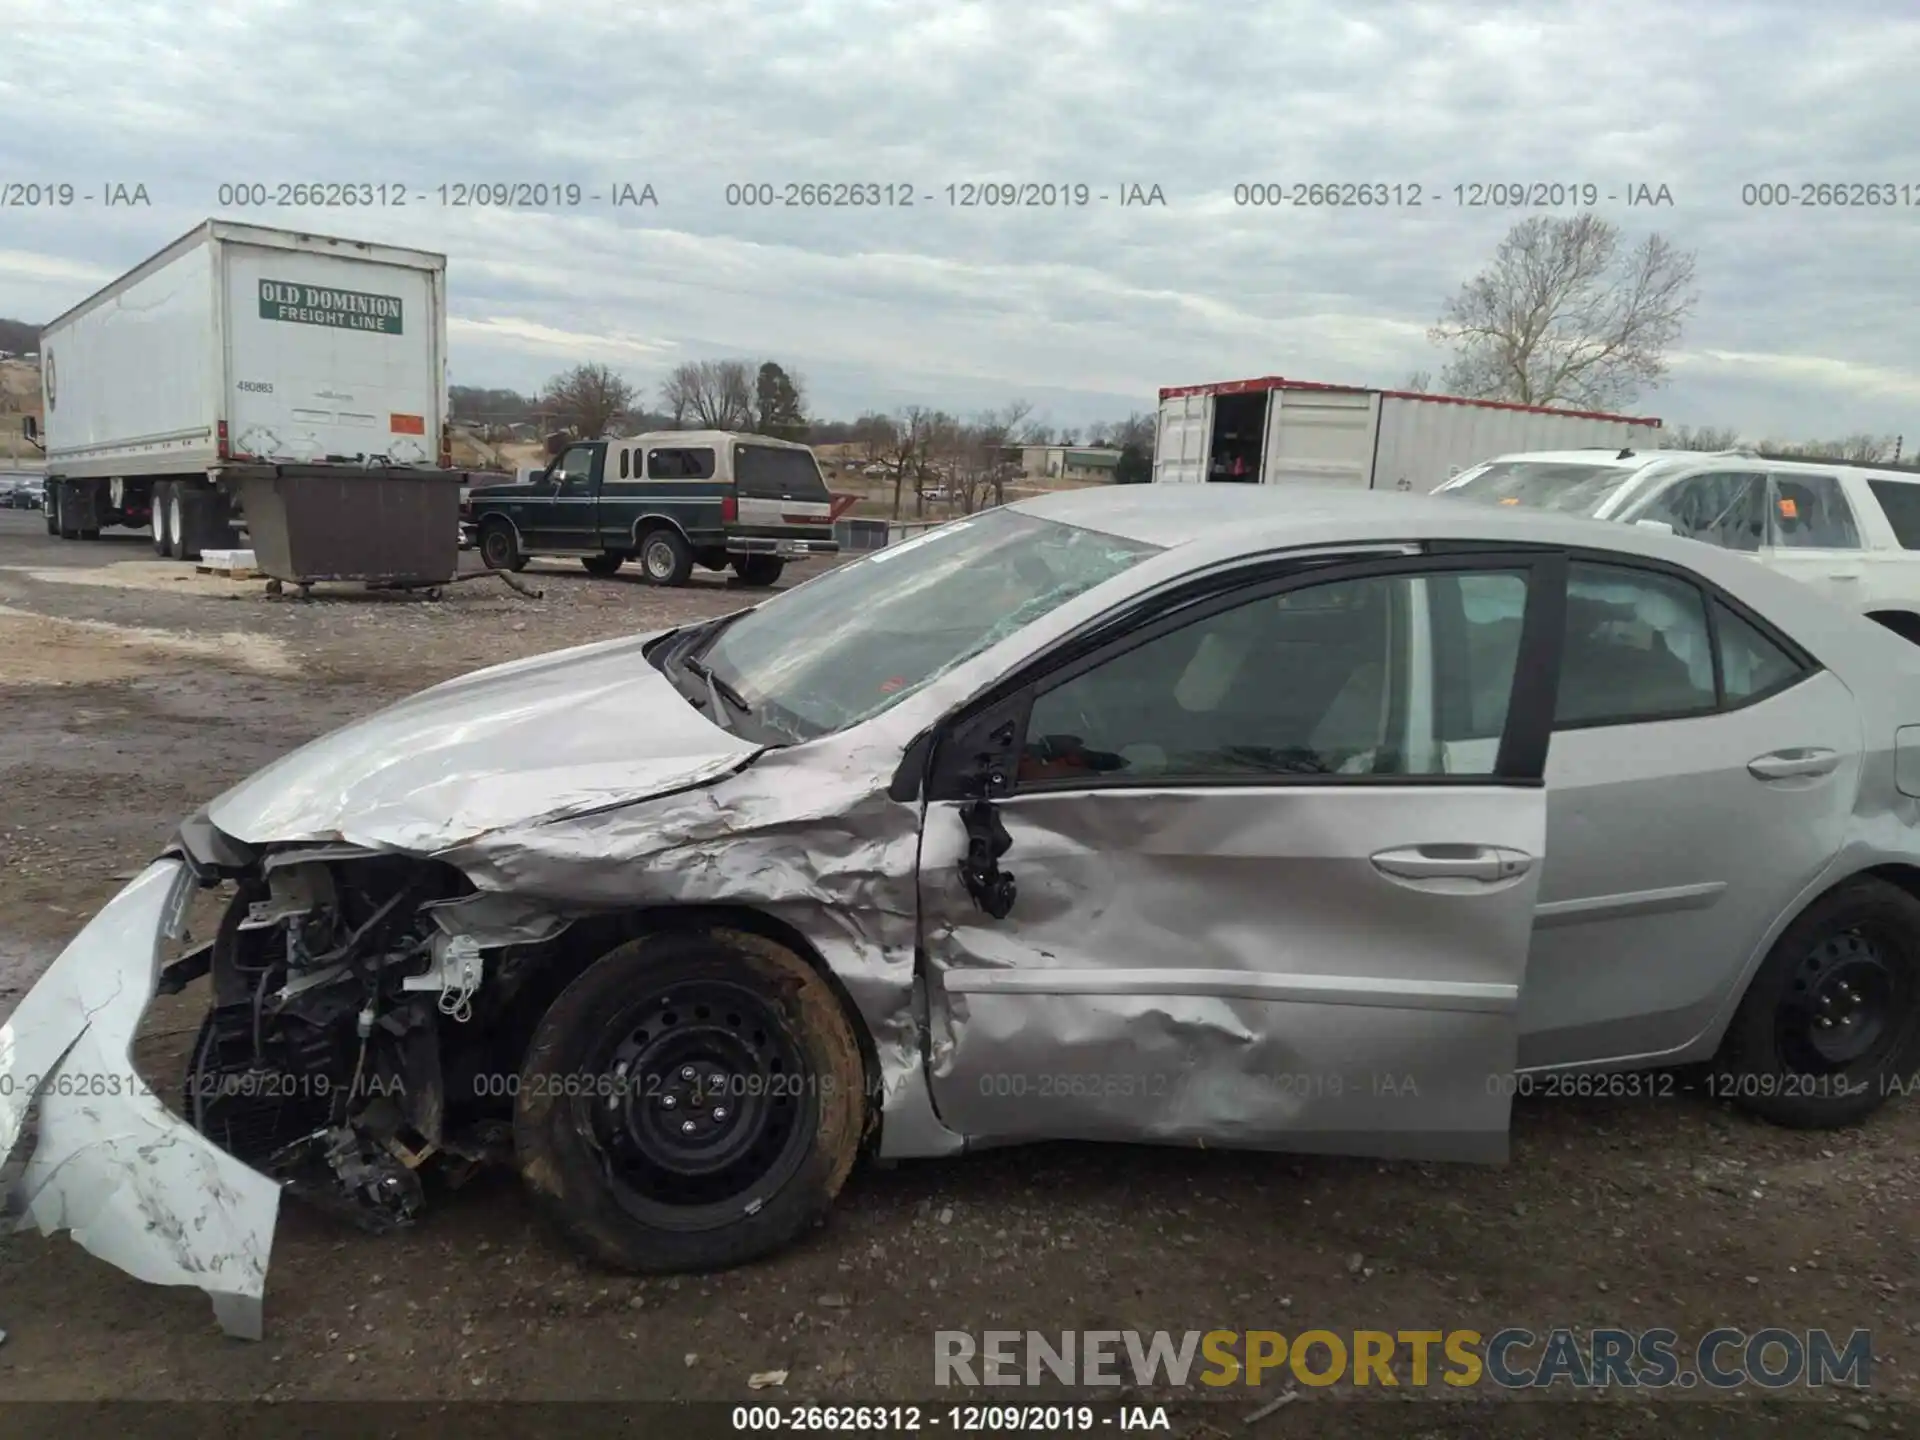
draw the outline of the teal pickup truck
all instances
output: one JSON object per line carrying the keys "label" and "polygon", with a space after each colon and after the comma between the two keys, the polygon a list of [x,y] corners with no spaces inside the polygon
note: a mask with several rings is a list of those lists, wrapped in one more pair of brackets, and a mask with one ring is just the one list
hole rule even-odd
{"label": "teal pickup truck", "polygon": [[613,575],[629,560],[637,560],[648,582],[674,586],[685,584],[696,564],[717,572],[731,567],[744,584],[773,586],[788,559],[834,554],[833,503],[813,453],[804,445],[762,436],[722,431],[665,431],[624,438],[574,442],[543,472],[522,483],[471,488],[463,504],[462,523],[470,527],[484,564],[493,569],[521,570],[531,556],[577,556],[591,575]]}

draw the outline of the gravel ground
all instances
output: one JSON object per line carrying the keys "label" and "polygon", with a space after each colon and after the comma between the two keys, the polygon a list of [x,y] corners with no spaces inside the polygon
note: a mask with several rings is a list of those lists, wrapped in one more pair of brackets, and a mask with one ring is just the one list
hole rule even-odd
{"label": "gravel ground", "polygon": [[[1790,1134],[1695,1099],[1519,1103],[1512,1165],[1482,1169],[1129,1147],[1047,1146],[857,1173],[830,1223],[786,1255],[724,1276],[637,1280],[585,1268],[538,1227],[510,1178],[485,1179],[441,1196],[414,1230],[371,1239],[290,1202],[282,1209],[262,1344],[224,1340],[202,1295],[138,1284],[55,1235],[0,1238],[0,1398],[94,1400],[648,1399],[893,1401],[931,1396],[935,1329],[1186,1329],[1671,1327],[1689,1342],[1718,1325],[1873,1331],[1873,1391],[1813,1394],[1787,1403],[1746,1392],[1725,1410],[1680,1393],[1569,1405],[1316,1390],[1247,1427],[1273,1388],[1174,1415],[1175,1434],[1920,1434],[1919,1107],[1896,1102],[1858,1131]],[[735,609],[748,594],[708,578],[681,592],[586,577],[571,561],[528,570],[538,601],[482,578],[435,601],[340,587],[304,603],[158,561],[137,536],[84,544],[48,540],[37,514],[0,513],[0,1011],[197,804],[290,747],[425,685],[500,660]],[[153,1005],[138,1059],[172,1089],[201,1000],[193,992]],[[752,1393],[750,1374],[785,1369],[785,1387]],[[1033,1391],[995,1391],[964,1398],[1030,1400]]]}

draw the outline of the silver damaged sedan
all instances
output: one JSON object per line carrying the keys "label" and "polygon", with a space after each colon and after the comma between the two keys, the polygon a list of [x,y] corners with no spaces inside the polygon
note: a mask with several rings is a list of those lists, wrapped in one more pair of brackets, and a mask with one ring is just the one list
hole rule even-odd
{"label": "silver damaged sedan", "polygon": [[[1052,496],[978,514],[862,558],[728,617],[503,665],[440,685],[289,754],[210,803],[74,940],[0,1029],[0,1152],[15,1149],[37,1093],[37,1127],[15,1207],[145,1280],[204,1288],[229,1331],[256,1337],[279,1196],[291,1190],[375,1230],[415,1220],[429,1167],[511,1164],[567,1240],[603,1265],[645,1272],[725,1267],[783,1247],[826,1211],[860,1156],[936,1156],[979,1145],[1073,1138],[1500,1162],[1518,1072],[1704,1066],[1701,1086],[1788,1126],[1836,1126],[1864,1117],[1920,1065],[1920,656],[1910,644],[1736,555],[1638,528],[1418,497],[1308,489],[1154,486]],[[150,998],[203,985],[208,1003],[182,1091],[167,1102],[117,1077]],[[181,918],[196,886],[231,896],[212,940],[188,947]]]}

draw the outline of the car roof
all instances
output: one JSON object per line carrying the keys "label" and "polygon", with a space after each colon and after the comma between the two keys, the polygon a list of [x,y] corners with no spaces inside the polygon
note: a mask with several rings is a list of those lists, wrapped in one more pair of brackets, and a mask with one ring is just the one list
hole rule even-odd
{"label": "car roof", "polygon": [[1007,510],[1166,547],[1163,552],[1127,573],[1141,588],[1271,551],[1446,541],[1559,547],[1662,562],[1693,573],[1748,604],[1829,664],[1846,657],[1850,683],[1893,668],[1908,676],[1911,703],[1920,703],[1920,653],[1908,642],[1780,570],[1757,564],[1744,554],[1646,527],[1524,507],[1482,504],[1449,496],[1301,484],[1281,485],[1156,483],[1055,492],[1009,504]]}
{"label": "car roof", "polygon": [[1646,528],[1529,508],[1477,504],[1448,496],[1315,485],[1189,484],[1161,483],[1058,491],[1008,504],[1007,509],[1166,547],[1199,546],[1231,555],[1306,546],[1406,542],[1441,539],[1599,548],[1675,561],[1708,574],[1724,560],[1751,570],[1751,562],[1705,544]]}
{"label": "car roof", "polygon": [[1488,463],[1531,462],[1553,464],[1578,464],[1626,470],[1634,470],[1658,461],[1696,459],[1712,459],[1718,454],[1733,453],[1680,450],[1628,449],[1624,456],[1619,449],[1605,447],[1588,449],[1508,453],[1495,456]]}

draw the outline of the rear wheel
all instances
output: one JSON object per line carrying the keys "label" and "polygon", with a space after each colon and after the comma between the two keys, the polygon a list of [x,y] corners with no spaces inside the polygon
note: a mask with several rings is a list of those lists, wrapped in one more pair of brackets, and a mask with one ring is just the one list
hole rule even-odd
{"label": "rear wheel", "polygon": [[684,586],[691,575],[694,559],[690,545],[678,531],[670,528],[660,528],[647,532],[642,538],[639,549],[643,574],[650,583],[668,586]]}
{"label": "rear wheel", "polygon": [[150,525],[154,551],[163,557],[171,555],[171,534],[168,525],[174,487],[169,483],[160,483],[155,485],[152,499]]}
{"label": "rear wheel", "polygon": [[1729,1029],[1722,1068],[1726,1095],[1741,1107],[1772,1122],[1795,1128],[1832,1128],[1863,1119],[1909,1081],[1920,1064],[1920,900],[1886,881],[1869,878],[1848,882],[1817,901],[1782,934],[1756,974]]}
{"label": "rear wheel", "polygon": [[626,556],[615,553],[602,553],[602,554],[583,557],[581,561],[583,568],[591,575],[597,577],[607,577],[616,574],[624,563]]}
{"label": "rear wheel", "polygon": [[569,1241],[593,1259],[620,1270],[651,1272],[723,1269],[781,1249],[825,1213],[847,1178],[859,1150],[865,1115],[864,1070],[853,1027],[828,983],[795,953],[758,935],[718,930],[647,937],[620,946],[593,964],[560,995],[537,1026],[521,1076],[513,1126],[518,1166],[538,1206]]}
{"label": "rear wheel", "polygon": [[528,559],[522,554],[513,528],[504,520],[494,519],[485,523],[480,533],[479,546],[483,563],[490,569],[517,571],[524,570]]}
{"label": "rear wheel", "polygon": [[168,553],[173,559],[188,560],[196,558],[197,552],[189,549],[186,524],[187,520],[187,507],[182,486],[169,486],[167,513]]}
{"label": "rear wheel", "polygon": [[737,557],[733,562],[735,574],[743,584],[759,587],[772,587],[777,583],[784,569],[784,560],[776,556],[757,554]]}

